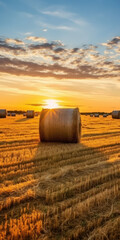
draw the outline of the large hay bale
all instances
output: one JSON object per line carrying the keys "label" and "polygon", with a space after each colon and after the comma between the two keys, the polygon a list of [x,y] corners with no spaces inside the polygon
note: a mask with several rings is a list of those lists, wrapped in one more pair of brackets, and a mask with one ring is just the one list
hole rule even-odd
{"label": "large hay bale", "polygon": [[40,115],[40,122],[39,129],[40,137],[41,141],[52,142],[68,142],[75,143],[79,142],[81,134],[81,120],[79,110],[80,109],[76,108],[74,109],[43,109]]}
{"label": "large hay bale", "polygon": [[116,119],[120,119],[120,111],[118,110],[116,110],[112,112],[112,118]]}
{"label": "large hay bale", "polygon": [[28,110],[26,114],[26,117],[29,118],[34,118],[34,110]]}
{"label": "large hay bale", "polygon": [[0,109],[0,118],[6,118],[7,113],[6,109]]}

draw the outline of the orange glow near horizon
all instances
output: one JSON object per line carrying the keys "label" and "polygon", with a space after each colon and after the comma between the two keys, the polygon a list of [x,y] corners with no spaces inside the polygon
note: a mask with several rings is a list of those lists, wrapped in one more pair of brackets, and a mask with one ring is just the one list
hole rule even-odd
{"label": "orange glow near horizon", "polygon": [[49,99],[45,100],[45,108],[54,109],[55,108],[59,108],[60,106],[58,103],[58,101],[54,99]]}

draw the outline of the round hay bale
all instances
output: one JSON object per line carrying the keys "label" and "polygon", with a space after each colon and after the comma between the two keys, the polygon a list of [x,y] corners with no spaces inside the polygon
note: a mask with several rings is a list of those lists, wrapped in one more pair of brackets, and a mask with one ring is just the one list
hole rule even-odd
{"label": "round hay bale", "polygon": [[26,117],[29,118],[34,118],[34,110],[28,110],[26,114]]}
{"label": "round hay bale", "polygon": [[93,116],[98,117],[99,117],[99,114],[97,113]]}
{"label": "round hay bale", "polygon": [[90,117],[93,117],[93,114],[90,114]]}
{"label": "round hay bale", "polygon": [[77,108],[73,109],[44,109],[41,111],[40,118],[39,131],[40,135],[40,139],[41,141],[50,142],[67,142],[76,143],[80,141],[81,131],[81,120],[79,110],[80,109]]}
{"label": "round hay bale", "polygon": [[11,114],[9,113],[7,113],[7,116],[11,116]]}
{"label": "round hay bale", "polygon": [[11,116],[14,117],[16,116],[16,113],[11,113]]}
{"label": "round hay bale", "polygon": [[23,113],[23,116],[26,116],[26,113]]}
{"label": "round hay bale", "polygon": [[107,114],[103,114],[103,117],[107,117],[109,115]]}
{"label": "round hay bale", "polygon": [[116,110],[112,112],[112,118],[116,119],[120,119],[120,111],[118,110]]}
{"label": "round hay bale", "polygon": [[7,113],[6,109],[0,109],[0,118],[6,118]]}

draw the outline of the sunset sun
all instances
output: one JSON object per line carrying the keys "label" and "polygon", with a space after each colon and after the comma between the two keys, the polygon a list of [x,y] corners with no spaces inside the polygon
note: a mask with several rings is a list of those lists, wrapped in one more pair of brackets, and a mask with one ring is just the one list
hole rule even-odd
{"label": "sunset sun", "polygon": [[58,101],[54,99],[47,99],[45,102],[45,108],[54,109],[54,108],[58,108],[59,106]]}

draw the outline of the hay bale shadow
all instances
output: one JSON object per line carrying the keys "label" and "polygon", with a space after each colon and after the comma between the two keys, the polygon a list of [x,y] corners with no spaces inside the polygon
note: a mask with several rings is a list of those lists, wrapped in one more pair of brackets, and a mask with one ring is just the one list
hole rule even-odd
{"label": "hay bale shadow", "polygon": [[29,118],[21,118],[23,119],[19,119],[14,122],[24,122],[29,120]]}

